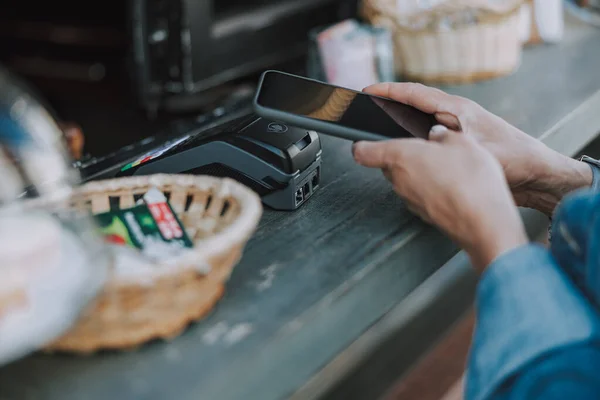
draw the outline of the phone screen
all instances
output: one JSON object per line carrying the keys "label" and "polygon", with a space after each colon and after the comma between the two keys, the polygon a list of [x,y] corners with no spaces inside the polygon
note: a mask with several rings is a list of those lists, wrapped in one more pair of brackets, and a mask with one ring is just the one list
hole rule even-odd
{"label": "phone screen", "polygon": [[411,106],[394,101],[369,95],[358,91],[332,86],[327,84],[274,72],[267,72],[264,77],[257,102],[260,106],[336,124],[345,127],[373,133],[388,138],[398,138],[415,137],[427,139],[431,127],[437,123],[433,115],[425,113]]}

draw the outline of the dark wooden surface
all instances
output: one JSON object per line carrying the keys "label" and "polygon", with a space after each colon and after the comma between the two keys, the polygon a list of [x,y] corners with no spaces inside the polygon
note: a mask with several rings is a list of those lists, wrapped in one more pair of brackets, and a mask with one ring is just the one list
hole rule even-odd
{"label": "dark wooden surface", "polygon": [[465,369],[475,323],[475,311],[471,309],[452,326],[451,332],[442,337],[429,354],[421,359],[405,378],[399,382],[384,396],[383,400],[405,400],[409,399],[430,400],[440,400],[462,379]]}
{"label": "dark wooden surface", "polygon": [[[293,213],[266,211],[259,229],[249,244],[227,287],[227,294],[208,318],[195,325],[170,343],[155,342],[128,353],[108,353],[87,357],[35,355],[0,369],[0,399],[48,399],[73,400],[121,398],[134,399],[256,399],[265,400],[287,398],[296,393],[297,398],[316,398],[326,391],[332,396],[348,392],[337,386],[345,380],[339,371],[361,371],[361,361],[375,362],[365,354],[358,355],[351,351],[362,338],[398,309],[416,307],[413,294],[435,273],[441,283],[453,281],[453,277],[467,283],[450,291],[458,313],[471,300],[474,281],[465,268],[453,270],[444,266],[457,252],[455,246],[443,236],[408,213],[379,172],[358,167],[352,161],[348,142],[324,136],[322,189],[301,209]],[[580,148],[596,134],[600,124],[593,129],[580,121],[596,119],[593,105],[600,88],[600,32],[580,25],[570,27],[568,36],[562,44],[528,49],[521,69],[512,76],[475,85],[447,88],[452,92],[470,97],[536,137],[552,137],[557,144],[567,136],[572,148]],[[436,332],[441,332],[453,323],[440,297],[429,295],[420,297],[420,306],[437,305],[437,311],[397,322],[389,332],[404,332],[405,336],[381,337],[380,342],[391,343],[387,357],[395,360],[394,371],[404,371],[436,338]],[[570,133],[564,122],[579,107],[576,122],[586,128]],[[343,356],[356,363],[355,368],[345,365],[340,369],[334,361]],[[539,215],[525,214],[528,225],[540,223]],[[436,327],[428,334],[419,334],[422,326]],[[366,347],[376,353],[382,349],[376,343]],[[366,397],[344,397],[349,398],[370,398],[383,392],[374,390]]]}

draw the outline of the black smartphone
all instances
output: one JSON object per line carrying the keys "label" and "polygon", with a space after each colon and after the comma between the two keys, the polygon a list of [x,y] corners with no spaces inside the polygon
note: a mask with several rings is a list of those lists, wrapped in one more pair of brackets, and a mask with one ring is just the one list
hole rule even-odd
{"label": "black smartphone", "polygon": [[423,112],[411,106],[389,99],[353,90],[332,85],[315,80],[278,71],[269,70],[262,74],[254,101],[255,112],[262,117],[282,122],[305,129],[311,129],[321,133],[356,141],[361,140],[383,140],[397,138],[409,138],[414,137],[427,139],[430,130],[437,122],[434,116]]}

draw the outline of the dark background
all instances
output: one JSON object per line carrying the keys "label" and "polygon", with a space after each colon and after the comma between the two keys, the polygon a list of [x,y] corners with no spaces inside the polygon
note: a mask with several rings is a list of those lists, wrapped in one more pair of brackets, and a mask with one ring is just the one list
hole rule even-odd
{"label": "dark background", "polygon": [[[178,109],[149,109],[145,103],[148,99],[140,88],[140,75],[133,62],[134,38],[133,1],[108,0],[100,2],[65,1],[41,2],[22,0],[0,4],[0,61],[33,84],[50,104],[58,119],[77,122],[83,129],[86,139],[85,151],[93,155],[101,155],[168,129],[168,122],[211,111],[241,87],[253,87],[261,71],[267,68],[276,68],[295,73],[304,73],[306,69],[309,27],[333,22],[355,16],[357,0],[177,0],[183,9],[183,17],[190,25],[194,79],[198,85],[194,92],[163,95],[161,104],[177,104]],[[251,17],[261,13],[274,16],[271,20],[266,19],[256,26],[246,26]],[[138,0],[157,9],[175,1],[161,0]]]}

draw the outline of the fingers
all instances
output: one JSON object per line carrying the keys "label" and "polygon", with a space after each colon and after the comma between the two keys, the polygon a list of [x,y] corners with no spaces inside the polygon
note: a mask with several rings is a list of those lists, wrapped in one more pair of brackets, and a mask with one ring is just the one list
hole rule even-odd
{"label": "fingers", "polygon": [[[391,141],[365,141],[353,143],[353,153],[355,161],[359,164],[366,167],[386,169],[397,163],[402,157],[402,147],[397,140]],[[411,139],[406,139],[407,141]]]}
{"label": "fingers", "polygon": [[449,129],[445,126],[441,125],[436,125],[432,127],[429,133],[429,141],[438,143],[442,144],[463,143],[470,139],[460,132],[453,130]]}
{"label": "fingers", "polygon": [[446,140],[447,140],[450,132],[445,126],[441,125],[437,125],[433,126],[429,133],[429,140],[442,143]]}
{"label": "fingers", "polygon": [[386,169],[389,166],[386,160],[390,157],[386,154],[388,151],[383,141],[377,142],[367,142],[363,141],[354,143],[352,148],[354,158],[357,163],[366,167]]}
{"label": "fingers", "polygon": [[432,114],[446,112],[453,113],[448,107],[451,108],[452,96],[438,89],[430,87],[417,83],[381,83],[370,86],[364,89],[365,93],[392,99],[402,103],[407,104],[419,109],[424,112]]}
{"label": "fingers", "polygon": [[[433,223],[423,208],[404,199],[403,200],[406,207],[409,211],[417,216],[427,223]],[[386,179],[393,184],[394,182],[392,170],[389,168],[382,168],[382,172]]]}
{"label": "fingers", "polygon": [[459,119],[455,115],[448,113],[443,112],[439,112],[435,114],[435,116],[436,120],[441,124],[449,128],[449,129],[460,130],[462,129]]}
{"label": "fingers", "polygon": [[[366,167],[375,168],[379,168],[385,170],[401,164],[405,154],[409,152],[417,150],[414,146],[428,146],[432,144],[418,139],[395,139],[397,140],[373,141],[360,141],[353,144],[352,151],[354,158],[357,163]],[[460,140],[464,140],[464,136],[459,132],[449,129],[442,125],[435,125],[431,130],[429,134],[429,142],[435,142],[440,144],[451,143]]]}
{"label": "fingers", "polygon": [[451,95],[441,90],[418,83],[403,82],[395,83],[380,83],[369,86],[363,90],[366,93],[395,100],[402,103],[407,104],[427,113],[434,114],[438,122],[454,130],[461,130],[461,123],[458,117],[465,109],[470,107],[470,101],[460,97]]}

